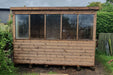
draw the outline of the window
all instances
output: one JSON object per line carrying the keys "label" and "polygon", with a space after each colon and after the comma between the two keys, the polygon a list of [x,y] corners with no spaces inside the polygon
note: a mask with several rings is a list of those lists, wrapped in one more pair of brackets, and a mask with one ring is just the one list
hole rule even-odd
{"label": "window", "polygon": [[71,14],[66,14],[62,15],[62,39],[76,39],[76,33],[77,19],[77,15]]}
{"label": "window", "polygon": [[31,17],[31,38],[39,39],[43,39],[44,37],[44,15],[38,14],[32,14]]}
{"label": "window", "polygon": [[60,39],[60,15],[54,14],[55,15],[51,14],[47,14],[49,15],[46,15],[46,39]]}
{"label": "window", "polygon": [[[45,39],[52,40],[62,39],[65,40],[80,40],[85,39],[92,40],[93,38],[93,30],[94,18],[94,14],[77,14],[79,15],[73,14],[61,14],[63,15],[57,14],[46,14],[44,18],[44,14],[35,14],[27,15],[23,14],[19,14],[15,16],[16,20],[16,39],[44,39],[45,36]],[[30,29],[29,27],[30,24]]]}
{"label": "window", "polygon": [[28,32],[29,26],[29,15],[22,15],[18,14],[17,16],[16,14],[16,39],[28,39],[29,37],[29,30]]}
{"label": "window", "polygon": [[79,17],[79,31],[78,36],[79,34],[79,39],[92,39],[93,33],[93,23],[94,15],[86,14],[80,14]]}

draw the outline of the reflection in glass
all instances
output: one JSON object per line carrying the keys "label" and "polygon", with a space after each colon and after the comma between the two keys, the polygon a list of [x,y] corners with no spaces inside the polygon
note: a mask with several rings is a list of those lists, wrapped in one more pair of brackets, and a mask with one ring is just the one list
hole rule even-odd
{"label": "reflection in glass", "polygon": [[32,14],[31,17],[31,38],[41,39],[44,38],[44,15],[38,14]]}
{"label": "reflection in glass", "polygon": [[62,16],[62,38],[65,39],[76,39],[76,33],[77,19],[77,15],[73,14],[65,14],[63,15]]}
{"label": "reflection in glass", "polygon": [[17,16],[16,14],[16,39],[25,39],[29,38],[29,30],[28,32],[29,26],[29,15],[22,15],[18,14]]}
{"label": "reflection in glass", "polygon": [[47,39],[59,39],[60,37],[60,15],[56,14],[58,15],[54,14],[55,15],[51,14],[47,14],[49,15],[46,15],[46,35]]}
{"label": "reflection in glass", "polygon": [[79,34],[79,39],[92,39],[93,33],[93,23],[94,15],[86,14],[82,14],[80,15],[79,16],[79,31],[78,36]]}

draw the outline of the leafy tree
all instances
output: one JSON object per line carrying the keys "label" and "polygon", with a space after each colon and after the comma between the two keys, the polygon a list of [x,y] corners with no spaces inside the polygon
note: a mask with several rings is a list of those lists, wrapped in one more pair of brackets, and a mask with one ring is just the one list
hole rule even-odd
{"label": "leafy tree", "polygon": [[107,0],[107,2],[113,3],[113,0]]}
{"label": "leafy tree", "polygon": [[113,4],[108,2],[107,2],[102,5],[102,9],[99,11],[108,12],[113,12]]}
{"label": "leafy tree", "polygon": [[[86,7],[99,7],[101,9],[98,11],[107,12],[113,12],[113,3],[108,2],[104,3],[98,2],[91,2],[93,3],[88,3],[90,4]],[[112,0],[112,1],[113,1],[113,0]]]}
{"label": "leafy tree", "polygon": [[100,2],[91,2],[91,4],[90,2],[88,6],[87,4],[87,7],[99,7],[101,9],[103,4]]}

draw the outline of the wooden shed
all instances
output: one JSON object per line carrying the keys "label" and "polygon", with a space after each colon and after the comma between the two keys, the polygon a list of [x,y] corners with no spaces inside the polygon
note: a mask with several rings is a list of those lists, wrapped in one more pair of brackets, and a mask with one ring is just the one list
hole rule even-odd
{"label": "wooden shed", "polygon": [[84,66],[94,66],[95,64],[95,52],[96,32],[96,11],[100,8],[96,7],[11,7],[11,8],[13,15],[13,36],[14,56],[14,63],[19,64],[38,64],[57,65],[66,65],[77,66],[75,65]]}

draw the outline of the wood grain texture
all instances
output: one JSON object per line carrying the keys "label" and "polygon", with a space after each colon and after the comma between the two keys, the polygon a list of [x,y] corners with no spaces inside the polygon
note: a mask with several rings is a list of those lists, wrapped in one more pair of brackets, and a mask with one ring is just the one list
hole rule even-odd
{"label": "wood grain texture", "polygon": [[95,45],[95,41],[64,41],[43,40],[16,40],[14,43],[14,62],[17,63],[21,63],[38,64],[49,64],[54,65],[52,64],[60,65],[64,64],[65,65],[84,65],[91,66],[93,65],[94,67],[94,59]]}
{"label": "wood grain texture", "polygon": [[14,14],[95,14],[96,11],[47,11],[49,10],[45,11],[37,11],[39,12],[35,11],[27,11],[24,10],[20,11],[13,11]]}

